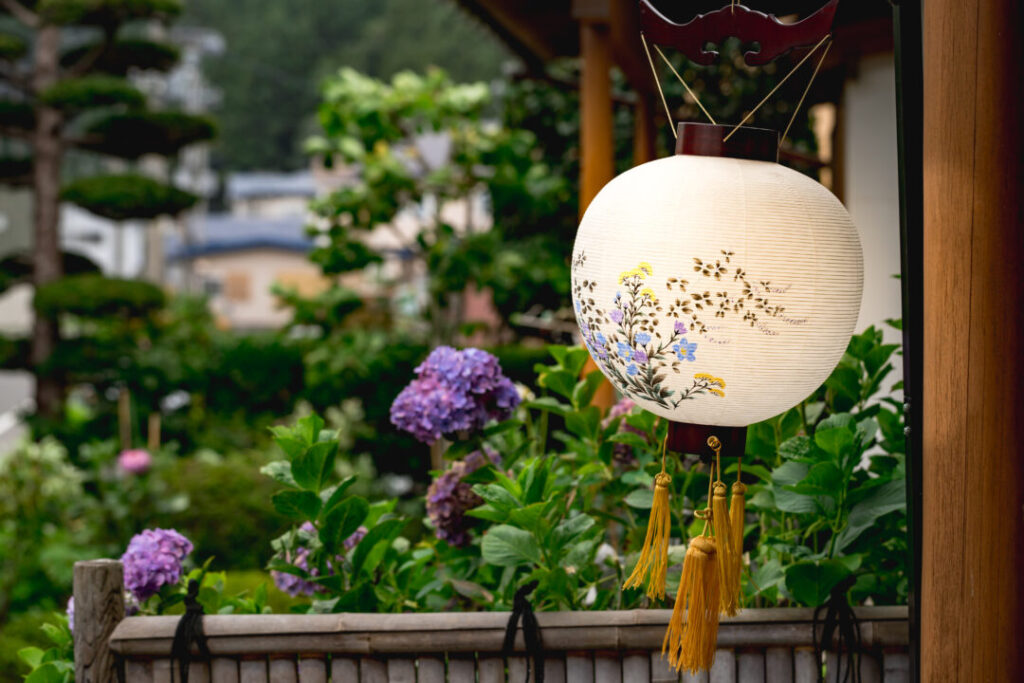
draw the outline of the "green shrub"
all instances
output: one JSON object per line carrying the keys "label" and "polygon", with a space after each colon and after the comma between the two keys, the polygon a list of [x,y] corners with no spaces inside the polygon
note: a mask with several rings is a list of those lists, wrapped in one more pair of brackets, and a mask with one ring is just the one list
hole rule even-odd
{"label": "green shrub", "polygon": [[59,109],[74,111],[116,105],[126,105],[130,107],[141,107],[145,102],[145,97],[141,91],[125,79],[104,75],[92,75],[60,81],[54,84],[40,94],[40,100],[46,104]]}
{"label": "green shrub", "polygon": [[90,318],[119,317],[135,317],[145,315],[165,305],[166,297],[159,287],[144,281],[110,278],[97,274],[90,273],[65,277],[37,288],[34,300],[35,310],[42,315],[55,316],[64,313]]}
{"label": "green shrub", "polygon": [[32,609],[25,612],[14,614],[7,623],[0,625],[0,683],[22,683],[24,673],[28,673],[28,667],[18,655],[18,651],[27,647],[45,648],[49,646],[49,640],[40,627],[47,623],[53,623],[55,619],[52,612],[41,609]]}
{"label": "green shrub", "polygon": [[[176,46],[143,40],[118,39],[97,59],[92,68],[96,71],[121,76],[125,76],[130,68],[148,70],[167,71],[177,63],[180,57],[180,51]],[[61,63],[65,68],[73,66],[98,46],[94,43],[88,43],[68,50],[61,55]]]}
{"label": "green shrub", "polygon": [[176,215],[193,206],[199,198],[194,195],[138,174],[123,174],[81,178],[66,185],[61,192],[61,199],[77,205],[99,216],[115,221],[154,218],[161,215]]}
{"label": "green shrub", "polygon": [[233,570],[256,569],[265,565],[271,553],[267,540],[285,529],[285,520],[270,506],[270,497],[276,488],[273,482],[259,473],[259,467],[266,462],[266,458],[238,453],[223,457],[206,452],[193,457],[179,459],[164,475],[173,493],[188,495],[189,505],[183,511],[156,517],[151,525],[177,529],[195,544],[195,557],[215,557],[213,567]]}
{"label": "green shrub", "polygon": [[216,126],[212,118],[171,111],[139,111],[127,113],[113,114],[97,121],[87,128],[86,134],[98,139],[94,142],[87,142],[86,147],[102,153],[129,159],[136,159],[146,154],[173,155],[188,145],[212,139],[216,136]]}

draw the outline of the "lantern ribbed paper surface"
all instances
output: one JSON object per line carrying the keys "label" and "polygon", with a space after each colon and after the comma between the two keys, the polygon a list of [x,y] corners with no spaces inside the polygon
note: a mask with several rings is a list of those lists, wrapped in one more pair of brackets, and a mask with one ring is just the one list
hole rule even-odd
{"label": "lantern ribbed paper surface", "polygon": [[857,231],[844,207],[828,190],[810,178],[772,162],[718,157],[678,155],[637,166],[609,182],[589,205],[579,228],[572,260],[572,294],[583,339],[600,368],[618,389],[652,412],[677,422],[742,427],[778,414],[803,400],[827,378],[846,348],[858,315],[862,292],[863,258]]}

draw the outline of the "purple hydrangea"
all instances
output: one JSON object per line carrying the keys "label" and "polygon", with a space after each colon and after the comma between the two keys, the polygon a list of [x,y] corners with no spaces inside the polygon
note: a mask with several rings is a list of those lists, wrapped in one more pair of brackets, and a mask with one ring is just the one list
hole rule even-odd
{"label": "purple hydrangea", "polygon": [[480,451],[475,451],[466,456],[464,460],[455,462],[442,474],[432,482],[427,492],[426,505],[428,516],[434,527],[436,536],[454,546],[465,546],[470,542],[469,530],[471,518],[465,518],[465,512],[482,504],[483,500],[472,491],[471,485],[462,478],[485,465],[488,458],[495,466],[500,466],[500,458],[497,452],[485,446],[486,455]]}
{"label": "purple hydrangea", "polygon": [[478,430],[492,420],[507,419],[519,403],[520,398],[513,384],[503,373],[497,359],[492,355],[479,349],[471,348],[460,351],[444,345],[435,349],[416,370],[417,376],[397,397],[390,408],[391,422],[397,427],[410,433],[424,443],[432,444],[445,435]]}
{"label": "purple hydrangea", "polygon": [[359,526],[350,536],[343,541],[343,545],[346,550],[351,550],[365,537],[368,532],[367,528],[363,526]]}
{"label": "purple hydrangea", "polygon": [[[631,432],[646,440],[647,436],[643,431],[628,424],[624,418],[637,406],[631,398],[621,398],[609,411],[602,424],[606,428],[614,419],[623,418],[619,423],[618,432]],[[632,445],[621,443],[614,443],[613,455],[614,461],[624,464],[632,464],[635,460]]]}
{"label": "purple hydrangea", "polygon": [[[272,577],[275,584],[280,590],[293,597],[300,595],[310,596],[317,592],[323,591],[324,587],[315,583],[308,581],[297,575],[285,572],[271,571]],[[292,553],[286,552],[284,557],[285,561],[309,573],[310,576],[317,576],[319,572],[315,567],[311,569],[308,564],[309,548],[300,547]]]}
{"label": "purple hydrangea", "polygon": [[[282,591],[293,597],[301,595],[311,596],[326,589],[323,586],[294,574],[272,570],[271,575],[276,586]],[[284,557],[285,561],[315,577],[319,575],[319,568],[309,566],[309,558],[311,551],[306,547],[300,546],[292,552],[286,552]],[[342,542],[346,550],[350,550],[356,546],[368,532],[367,527],[361,526]],[[316,528],[309,522],[305,522],[300,527],[300,531],[316,535]]]}
{"label": "purple hydrangea", "polygon": [[118,457],[117,462],[118,468],[126,473],[140,475],[146,473],[150,468],[152,464],[152,458],[149,452],[143,449],[129,449],[121,452]]}
{"label": "purple hydrangea", "polygon": [[182,562],[193,549],[192,542],[173,529],[146,529],[132,538],[121,560],[123,564],[125,586],[138,601],[142,602],[158,592],[162,586],[177,583],[182,575]]}
{"label": "purple hydrangea", "polygon": [[68,622],[69,629],[73,632],[74,628],[74,617],[75,613],[74,604],[74,598],[73,596],[68,599],[66,607],[66,611]]}

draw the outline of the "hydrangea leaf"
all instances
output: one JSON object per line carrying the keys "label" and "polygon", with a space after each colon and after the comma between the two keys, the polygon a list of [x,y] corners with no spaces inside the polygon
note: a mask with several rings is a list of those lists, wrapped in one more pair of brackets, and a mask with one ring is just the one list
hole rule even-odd
{"label": "hydrangea leaf", "polygon": [[283,515],[301,520],[311,520],[316,519],[320,512],[321,506],[321,500],[314,492],[306,490],[282,490],[272,496],[272,502],[275,509]]}
{"label": "hydrangea leaf", "polygon": [[357,530],[366,518],[369,511],[369,503],[363,498],[356,496],[347,499],[335,507],[326,514],[324,524],[319,533],[319,537],[328,553],[337,553],[339,549],[343,547],[344,540]]}
{"label": "hydrangea leaf", "polygon": [[297,483],[303,488],[319,493],[327,483],[333,471],[334,463],[338,449],[338,441],[326,441],[314,444],[292,459],[292,473]]}
{"label": "hydrangea leaf", "polygon": [[542,564],[541,550],[533,536],[527,531],[507,525],[499,525],[490,529],[484,537],[481,547],[483,559],[490,564],[497,566],[511,567],[523,564]]}

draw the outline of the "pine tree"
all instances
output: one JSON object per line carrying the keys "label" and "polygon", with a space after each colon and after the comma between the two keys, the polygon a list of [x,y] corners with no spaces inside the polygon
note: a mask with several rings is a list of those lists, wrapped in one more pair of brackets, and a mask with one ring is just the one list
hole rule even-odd
{"label": "pine tree", "polygon": [[[111,163],[89,164],[82,158],[95,155],[122,160],[118,167],[130,169],[144,155],[172,156],[189,144],[212,138],[215,126],[207,118],[147,108],[147,97],[126,78],[130,70],[169,70],[179,58],[176,47],[147,39],[153,25],[170,21],[183,10],[180,0],[0,0],[0,137],[4,138],[4,156],[0,157],[0,184],[28,186],[33,192],[33,220],[32,280],[38,298],[49,287],[57,286],[64,273],[59,231],[59,206],[63,200],[115,221],[177,214],[193,205],[196,197],[134,171],[76,176],[68,161],[73,156],[76,168],[111,168]],[[60,310],[50,306],[37,308],[30,343],[30,363],[36,375],[36,411],[43,416],[56,416],[61,409],[65,390],[62,373],[56,370],[53,356],[58,346]],[[94,296],[105,296],[101,287]]]}

